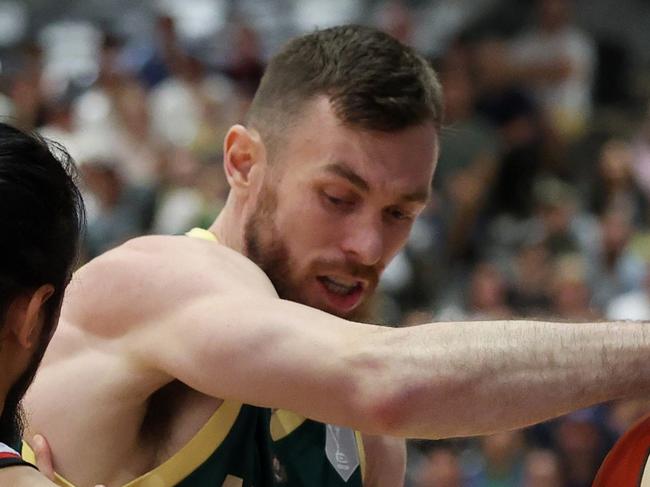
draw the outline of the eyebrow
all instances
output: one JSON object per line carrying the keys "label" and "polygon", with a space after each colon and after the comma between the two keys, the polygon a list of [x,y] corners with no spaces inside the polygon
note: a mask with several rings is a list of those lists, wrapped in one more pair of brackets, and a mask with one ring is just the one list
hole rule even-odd
{"label": "eyebrow", "polygon": [[332,173],[347,180],[359,189],[365,192],[370,192],[370,187],[366,180],[359,175],[346,164],[341,162],[336,163],[331,163],[324,167],[325,171]]}
{"label": "eyebrow", "polygon": [[[345,163],[341,162],[337,162],[329,164],[324,167],[325,171],[336,175],[345,179],[360,190],[366,193],[370,191],[370,186],[366,180],[364,179]],[[414,192],[401,195],[399,199],[402,201],[410,203],[427,203],[430,197],[430,191],[428,185],[427,187],[414,191]]]}

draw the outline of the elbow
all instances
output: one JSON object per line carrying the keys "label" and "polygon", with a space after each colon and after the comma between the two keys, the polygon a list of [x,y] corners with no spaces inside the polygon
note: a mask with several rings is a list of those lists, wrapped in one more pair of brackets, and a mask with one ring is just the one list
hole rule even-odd
{"label": "elbow", "polygon": [[372,401],[365,405],[364,414],[368,424],[367,432],[370,434],[393,436],[398,437],[403,428],[406,412],[401,403],[394,395],[384,393],[376,395]]}
{"label": "elbow", "polygon": [[379,435],[400,436],[408,416],[413,394],[412,388],[403,382],[403,377],[398,377],[391,368],[390,359],[384,360],[372,358],[368,361],[367,356],[362,365],[358,363],[352,369],[355,377],[354,381],[353,393],[349,396],[352,402],[349,406],[353,414],[354,428],[368,434]]}

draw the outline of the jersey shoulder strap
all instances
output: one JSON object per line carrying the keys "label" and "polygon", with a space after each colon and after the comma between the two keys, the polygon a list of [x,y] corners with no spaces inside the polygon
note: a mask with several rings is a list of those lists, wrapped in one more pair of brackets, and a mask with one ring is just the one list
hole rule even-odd
{"label": "jersey shoulder strap", "polygon": [[23,460],[19,453],[7,445],[0,442],[0,468],[3,468],[17,466],[26,466],[35,467],[31,464]]}

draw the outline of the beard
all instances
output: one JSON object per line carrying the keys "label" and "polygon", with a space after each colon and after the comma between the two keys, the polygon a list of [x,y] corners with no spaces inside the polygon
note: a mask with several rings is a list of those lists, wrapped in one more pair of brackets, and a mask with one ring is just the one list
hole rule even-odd
{"label": "beard", "polygon": [[8,393],[5,399],[4,407],[0,416],[0,442],[4,442],[10,446],[19,448],[25,426],[24,413],[21,401],[34,378],[47,348],[51,335],[52,334],[42,331],[39,344],[26,369],[13,384]]}
{"label": "beard", "polygon": [[[244,228],[244,241],[246,256],[262,269],[272,283],[280,298],[303,304],[310,305],[303,292],[304,287],[292,273],[291,269],[297,267],[292,265],[288,246],[275,226],[275,215],[278,205],[278,199],[276,191],[268,184],[264,184],[260,192],[258,203]],[[348,274],[355,276],[368,282],[369,290],[373,290],[378,282],[379,272],[375,267],[349,262],[342,263],[329,260],[322,260],[313,264],[323,276],[331,271],[335,271],[344,268]],[[358,321],[369,321],[371,312],[367,302],[362,302],[356,309],[345,315],[326,310],[341,317]]]}

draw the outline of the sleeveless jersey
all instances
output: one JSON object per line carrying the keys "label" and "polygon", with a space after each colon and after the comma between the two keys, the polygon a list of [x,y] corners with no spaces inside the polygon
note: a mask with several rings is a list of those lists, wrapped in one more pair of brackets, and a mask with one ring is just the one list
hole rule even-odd
{"label": "sleeveless jersey", "polygon": [[274,472],[277,486],[288,487],[362,487],[365,468],[365,455],[360,433],[351,430],[306,419],[294,413],[282,410],[273,411],[270,426],[271,430]]}
{"label": "sleeveless jersey", "polygon": [[[271,440],[272,461],[275,485],[279,487],[362,487],[365,467],[365,454],[360,433],[349,429],[310,420],[289,411],[278,409],[273,412],[269,425]],[[214,234],[201,228],[194,228],[186,235],[216,241]]]}
{"label": "sleeveless jersey", "polygon": [[[124,487],[273,487],[273,477],[271,460],[269,426],[271,411],[267,409],[225,400],[214,414],[192,439],[167,461],[141,476],[127,483]],[[192,237],[216,241],[215,236],[206,230],[194,229],[186,235]],[[28,444],[23,442],[23,454],[26,460],[34,460],[34,455]],[[76,487],[57,473],[56,478],[57,484],[63,487]]]}
{"label": "sleeveless jersey", "polygon": [[18,452],[4,443],[0,442],[0,469],[3,468],[17,466],[28,466],[33,467],[35,466],[24,461]]}
{"label": "sleeveless jersey", "polygon": [[[344,428],[326,424],[307,419],[297,414],[284,410],[275,410],[271,416],[269,425],[271,436],[272,463],[275,485],[279,487],[362,487],[363,476],[365,467],[365,454],[360,433]],[[205,229],[193,228],[187,235],[216,241],[215,235]]]}

